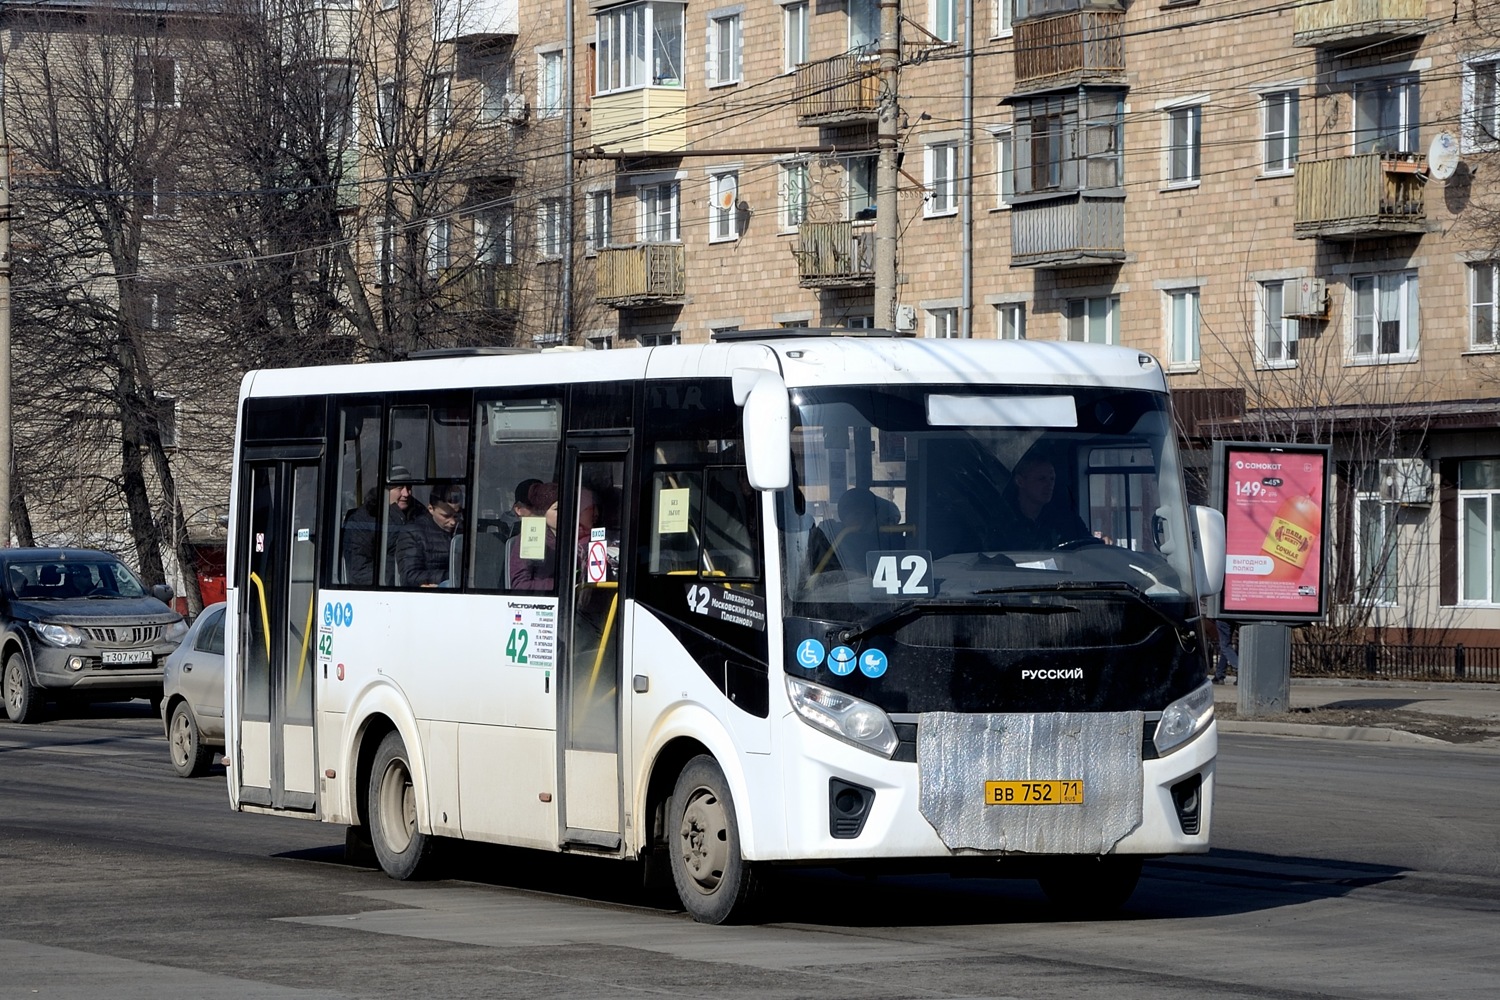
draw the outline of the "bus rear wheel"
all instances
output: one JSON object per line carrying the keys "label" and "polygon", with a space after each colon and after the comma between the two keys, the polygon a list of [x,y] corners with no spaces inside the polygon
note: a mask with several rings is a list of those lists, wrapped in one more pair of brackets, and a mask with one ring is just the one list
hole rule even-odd
{"label": "bus rear wheel", "polygon": [[742,858],[735,808],[723,771],[712,757],[703,754],[690,760],[678,777],[670,801],[667,829],[671,840],[669,854],[673,881],[679,898],[687,912],[698,922],[713,924],[742,921],[748,915],[758,894],[759,880],[753,865]]}
{"label": "bus rear wheel", "polygon": [[1142,871],[1142,858],[1127,856],[1091,856],[1056,861],[1047,871],[1038,877],[1039,885],[1050,901],[1069,916],[1089,918],[1108,916],[1122,907],[1134,892]]}
{"label": "bus rear wheel", "polygon": [[381,868],[391,877],[398,880],[409,880],[423,877],[430,870],[435,838],[418,830],[416,800],[409,758],[403,741],[398,732],[390,732],[382,739],[374,759],[368,787],[369,832],[374,852]]}

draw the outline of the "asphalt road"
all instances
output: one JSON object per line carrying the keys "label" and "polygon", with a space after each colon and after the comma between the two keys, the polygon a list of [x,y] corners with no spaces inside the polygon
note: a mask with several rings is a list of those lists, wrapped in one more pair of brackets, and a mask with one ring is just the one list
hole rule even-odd
{"label": "asphalt road", "polygon": [[1149,863],[1140,888],[1120,918],[1094,922],[1064,921],[1029,882],[907,876],[864,879],[821,870],[791,873],[778,881],[765,924],[708,928],[642,897],[624,865],[478,847],[457,850],[452,866],[464,879],[405,885],[343,862],[341,828],[229,812],[221,774],[189,782],[172,776],[158,724],[138,704],[32,727],[0,726],[0,997],[149,998],[556,997],[883,998],[1432,998],[1494,997],[1500,977],[1500,794],[1500,752],[1458,747],[1412,747],[1230,734],[1222,739],[1213,853]]}

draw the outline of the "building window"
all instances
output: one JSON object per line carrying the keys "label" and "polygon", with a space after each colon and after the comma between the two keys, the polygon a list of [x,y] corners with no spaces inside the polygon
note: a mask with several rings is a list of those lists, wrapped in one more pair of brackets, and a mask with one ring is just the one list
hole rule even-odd
{"label": "building window", "polygon": [[1004,340],[1021,340],[1025,339],[1026,316],[1024,303],[1004,303],[996,305],[997,339]]}
{"label": "building window", "polygon": [[930,0],[929,5],[931,20],[931,30],[934,36],[945,42],[954,42],[957,36],[956,27],[956,0]]}
{"label": "building window", "polygon": [[1459,549],[1460,600],[1466,603],[1500,604],[1500,459],[1477,459],[1458,462],[1459,503],[1461,514],[1461,542]]}
{"label": "building window", "polygon": [[1168,113],[1168,183],[1172,185],[1189,185],[1200,181],[1201,136],[1202,107],[1198,104],[1170,109]]}
{"label": "building window", "polygon": [[679,216],[679,184],[675,181],[641,186],[639,193],[641,220],[641,241],[648,243],[664,243],[675,242],[680,239]]}
{"label": "building window", "polygon": [[738,12],[709,17],[708,34],[706,47],[707,81],[710,86],[732,84],[740,81],[742,59],[741,18]]}
{"label": "building window", "polygon": [[592,336],[587,338],[588,348],[596,350],[611,350],[614,346],[614,336],[607,334]]}
{"label": "building window", "polygon": [[846,318],[843,327],[847,329],[874,329],[875,327],[873,315],[853,315]]}
{"label": "building window", "polygon": [[154,282],[143,288],[139,304],[140,310],[138,325],[140,329],[153,332],[167,332],[177,329],[177,288],[175,284],[164,282]]}
{"label": "building window", "polygon": [[447,219],[440,219],[429,222],[426,233],[426,261],[428,274],[437,274],[450,266],[451,228],[451,221]]}
{"label": "building window", "polygon": [[162,108],[173,108],[178,106],[179,98],[177,62],[172,57],[158,56],[141,56],[136,59],[134,67],[134,92],[136,100],[141,105]]}
{"label": "building window", "polygon": [[791,320],[780,322],[779,327],[785,329],[805,329],[810,327],[810,320],[802,319],[804,320]]}
{"label": "building window", "polygon": [[794,230],[806,221],[809,195],[809,170],[806,162],[782,163],[779,189],[780,217],[780,227],[782,231]]}
{"label": "building window", "polygon": [[1200,361],[1200,291],[1195,288],[1168,291],[1168,350],[1169,366],[1173,368],[1196,368]]}
{"label": "building window", "polygon": [[643,347],[672,346],[680,343],[680,335],[674,332],[655,334],[640,334],[636,336],[637,343]]}
{"label": "building window", "polygon": [[507,56],[487,55],[478,60],[475,68],[479,92],[479,120],[485,124],[517,120],[524,114],[524,97],[514,92],[511,59]]}
{"label": "building window", "polygon": [[1416,272],[1391,272],[1353,276],[1352,283],[1355,299],[1353,357],[1357,360],[1376,361],[1410,360],[1416,357],[1418,338],[1418,289]]}
{"label": "building window", "polygon": [[848,21],[848,51],[858,53],[872,55],[878,50],[880,29],[880,14],[877,0],[846,0]]}
{"label": "building window", "polygon": [[586,252],[592,254],[611,245],[612,231],[613,195],[612,191],[597,191],[588,194],[588,209],[586,231]]}
{"label": "building window", "polygon": [[514,223],[513,214],[509,209],[487,211],[475,215],[472,223],[476,262],[485,265],[510,265],[514,263]]}
{"label": "building window", "polygon": [[563,234],[565,202],[561,197],[550,197],[542,199],[538,209],[537,249],[539,257],[543,259],[556,259],[561,257],[565,251]]}
{"label": "building window", "polygon": [[710,176],[710,242],[716,242],[733,240],[738,237],[738,185],[736,172],[726,172]]}
{"label": "building window", "polygon": [[997,206],[1003,208],[1008,207],[1012,204],[1015,192],[1014,185],[1014,156],[1013,135],[1009,128],[995,132],[994,143],[996,162]]}
{"label": "building window", "polygon": [[355,69],[348,65],[332,65],[323,67],[319,72],[322,92],[322,106],[323,138],[329,147],[336,150],[342,150],[349,145],[354,133],[356,101],[355,96]]}
{"label": "building window", "polygon": [[1011,35],[1013,31],[1012,23],[1013,19],[1013,0],[995,0],[995,22],[994,33],[996,37],[1007,36]]}
{"label": "building window", "polygon": [[924,214],[928,217],[951,215],[957,211],[956,176],[957,150],[954,143],[934,143],[925,147],[925,178],[926,194]]}
{"label": "building window", "polygon": [[432,79],[428,116],[430,129],[436,133],[447,127],[452,109],[452,74],[435,74]]}
{"label": "building window", "polygon": [[1468,63],[1464,66],[1462,123],[1465,151],[1490,150],[1500,148],[1500,56],[1491,55]]}
{"label": "building window", "polygon": [[1071,341],[1113,344],[1118,343],[1118,336],[1120,300],[1117,296],[1072,299],[1067,301],[1067,339]]}
{"label": "building window", "polygon": [[930,338],[939,339],[953,339],[962,337],[962,333],[959,328],[959,310],[955,308],[939,308],[928,310],[927,333]]}
{"label": "building window", "polygon": [[784,5],[783,12],[785,43],[784,48],[784,67],[789,73],[808,60],[808,2],[802,1]]}
{"label": "building window", "polygon": [[400,100],[398,86],[394,79],[386,79],[379,82],[376,89],[376,113],[378,133],[377,140],[380,145],[387,146],[392,145],[396,139]]}
{"label": "building window", "polygon": [[1397,586],[1398,582],[1396,552],[1399,505],[1385,500],[1380,495],[1380,479],[1378,463],[1364,465],[1359,471],[1354,499],[1354,512],[1356,600],[1363,604],[1394,605],[1397,601]]}
{"label": "building window", "polygon": [[1083,94],[1047,95],[1015,101],[1013,182],[1016,195],[1120,188],[1123,182],[1121,152],[1123,147],[1124,95],[1115,91],[1088,91]]}
{"label": "building window", "polygon": [[683,87],[682,65],[685,3],[655,2],[630,4],[605,11],[597,15],[596,56],[596,87],[599,94],[648,86]]}
{"label": "building window", "polygon": [[1419,87],[1417,76],[1406,76],[1367,83],[1356,88],[1354,96],[1355,153],[1415,153],[1420,151]]}
{"label": "building window", "polygon": [[1263,169],[1266,174],[1292,172],[1297,159],[1299,134],[1298,95],[1296,91],[1285,91],[1263,95],[1262,100],[1264,128],[1264,156]]}
{"label": "building window", "polygon": [[1500,265],[1493,262],[1474,263],[1469,266],[1470,346],[1471,350],[1494,350],[1497,346],[1497,305],[1500,301]]}
{"label": "building window", "polygon": [[156,418],[157,430],[161,446],[166,449],[174,449],[179,447],[180,403],[173,395],[158,392],[154,399],[154,411]]}
{"label": "building window", "polygon": [[1285,291],[1287,283],[1283,281],[1271,281],[1260,284],[1260,300],[1262,316],[1260,327],[1260,337],[1257,345],[1260,363],[1266,367],[1290,367],[1296,364],[1298,340],[1298,321],[1285,315]]}
{"label": "building window", "polygon": [[537,117],[542,118],[551,118],[559,116],[563,110],[563,81],[564,61],[562,49],[556,49],[538,53],[537,102]]}
{"label": "building window", "polygon": [[847,200],[846,213],[849,220],[864,220],[873,218],[876,210],[877,178],[877,156],[866,156],[851,157],[845,160],[847,184]]}
{"label": "building window", "polygon": [[141,189],[136,193],[143,218],[158,219],[166,219],[175,217],[177,213],[177,187],[174,167],[163,166],[155,173],[141,181]]}

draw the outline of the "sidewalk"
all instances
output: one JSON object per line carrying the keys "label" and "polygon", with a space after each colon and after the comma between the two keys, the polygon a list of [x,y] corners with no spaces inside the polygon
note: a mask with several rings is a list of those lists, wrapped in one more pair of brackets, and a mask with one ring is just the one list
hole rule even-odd
{"label": "sidewalk", "polygon": [[[1425,727],[1439,733],[1460,721],[1478,720],[1479,725],[1487,724],[1493,735],[1488,739],[1468,741],[1466,745],[1500,749],[1500,684],[1396,682],[1343,679],[1293,678],[1290,685],[1290,710],[1284,717],[1247,719],[1219,718],[1220,731],[1416,744],[1448,744],[1448,740],[1419,732]],[[1239,689],[1233,683],[1214,686],[1216,705],[1232,714],[1238,709]],[[1330,720],[1342,721],[1356,719],[1358,724],[1330,724]],[[1424,716],[1432,725],[1423,726]]]}

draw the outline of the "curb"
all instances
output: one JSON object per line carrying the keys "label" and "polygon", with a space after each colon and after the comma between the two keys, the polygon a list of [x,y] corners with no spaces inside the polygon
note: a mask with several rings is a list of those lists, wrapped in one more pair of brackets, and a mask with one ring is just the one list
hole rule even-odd
{"label": "curb", "polygon": [[1455,745],[1441,739],[1401,730],[1376,727],[1348,727],[1324,725],[1238,720],[1218,720],[1220,732],[1286,736],[1349,741],[1377,742],[1410,745],[1432,745],[1448,747]]}

